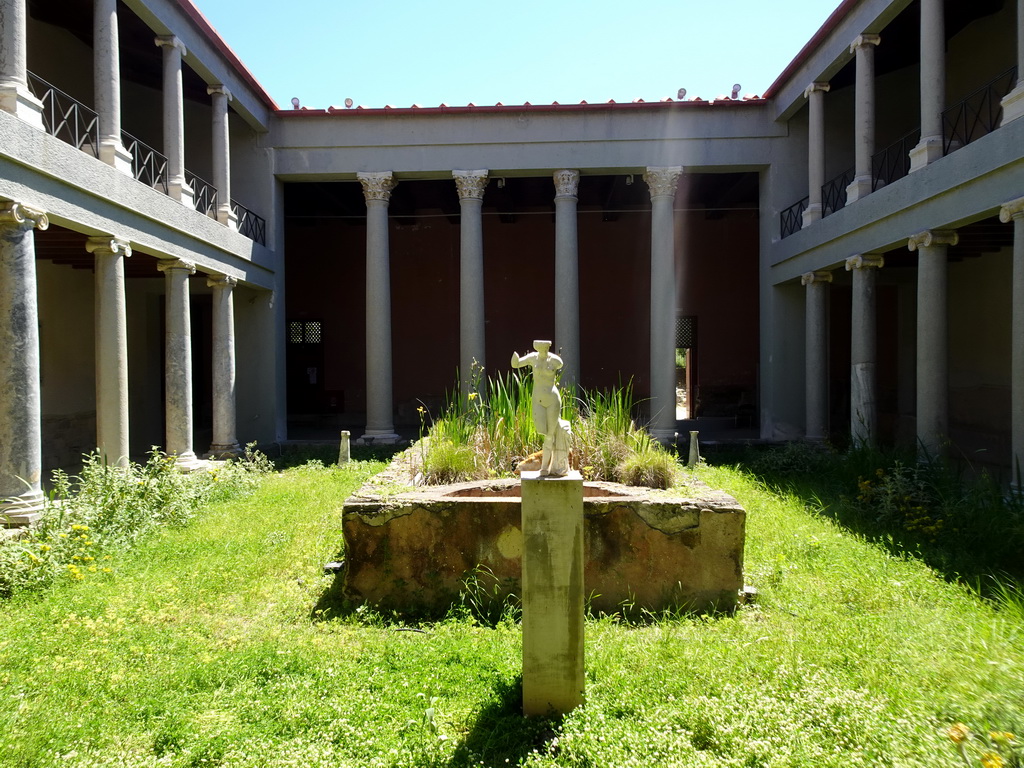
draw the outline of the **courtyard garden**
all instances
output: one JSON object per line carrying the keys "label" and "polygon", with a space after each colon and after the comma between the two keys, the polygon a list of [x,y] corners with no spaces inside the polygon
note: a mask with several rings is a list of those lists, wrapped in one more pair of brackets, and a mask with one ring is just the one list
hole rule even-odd
{"label": "courtyard garden", "polygon": [[340,511],[346,497],[385,466],[384,455],[361,454],[344,467],[294,455],[273,468],[256,453],[202,478],[182,478],[159,453],[127,474],[89,463],[81,477],[62,480],[68,499],[40,530],[0,546],[0,765],[7,766],[698,766],[1024,766],[1024,595],[1020,592],[1022,508],[987,484],[876,452],[837,453],[796,446],[716,456],[693,470],[671,467],[684,480],[689,472],[734,496],[747,509],[746,583],[758,589],[756,598],[729,614],[589,615],[585,625],[587,704],[561,719],[524,719],[520,713],[521,632],[515,600],[498,613],[480,610],[471,587],[445,618],[429,621],[347,604],[325,564],[341,558]]}

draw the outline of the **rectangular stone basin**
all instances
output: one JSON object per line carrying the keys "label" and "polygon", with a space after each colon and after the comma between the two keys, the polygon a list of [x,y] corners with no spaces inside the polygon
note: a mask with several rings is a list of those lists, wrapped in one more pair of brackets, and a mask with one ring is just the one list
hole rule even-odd
{"label": "rectangular stone basin", "polygon": [[[511,479],[428,487],[400,487],[386,474],[378,475],[345,502],[343,514],[345,596],[356,604],[367,603],[383,610],[414,614],[438,614],[456,602],[465,580],[475,574],[492,599],[502,599],[510,592],[520,594],[522,539],[519,479]],[[593,612],[634,612],[681,608],[699,611],[733,609],[742,585],[745,512],[732,497],[693,479],[684,487],[661,491],[607,483],[584,483],[585,589]]]}

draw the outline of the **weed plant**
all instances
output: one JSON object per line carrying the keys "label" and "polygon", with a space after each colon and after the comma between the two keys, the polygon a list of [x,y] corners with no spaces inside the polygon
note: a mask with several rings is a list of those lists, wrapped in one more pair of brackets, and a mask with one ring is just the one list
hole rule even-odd
{"label": "weed plant", "polygon": [[217,464],[208,471],[185,474],[174,467],[174,459],[153,448],[145,464],[131,463],[128,467],[109,466],[96,454],[86,455],[80,475],[71,476],[59,469],[53,474],[51,491],[40,523],[18,538],[0,539],[0,599],[20,590],[39,590],[59,581],[78,581],[110,573],[114,552],[132,547],[139,539],[159,527],[180,527],[186,525],[204,504],[253,492],[261,477],[272,468],[268,460],[248,446],[242,459]]}
{"label": "weed plant", "polygon": [[[542,442],[534,427],[529,383],[520,373],[509,373],[475,385],[465,397],[453,394],[443,415],[426,428],[427,412],[421,407],[421,434],[428,437],[422,463],[425,481],[429,484],[440,484],[512,475],[517,464],[540,448]],[[635,405],[630,385],[606,392],[563,393],[563,415],[572,425],[572,461],[586,480],[606,480],[666,489],[677,480],[679,468],[675,457],[635,424]]]}

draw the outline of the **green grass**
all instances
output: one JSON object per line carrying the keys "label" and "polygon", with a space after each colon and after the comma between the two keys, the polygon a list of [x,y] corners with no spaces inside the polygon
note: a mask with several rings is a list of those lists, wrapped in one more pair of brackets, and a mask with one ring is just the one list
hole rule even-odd
{"label": "green grass", "polygon": [[[340,610],[340,618],[324,620],[337,595],[321,566],[339,555],[341,502],[380,464],[356,463],[343,468],[311,465],[269,476],[249,499],[214,503],[186,528],[164,528],[113,561],[113,573],[0,602],[0,766],[506,766],[912,766],[949,768],[965,765],[946,730],[959,721],[987,740],[988,730],[1024,735],[1024,602],[1011,585],[991,602],[942,578],[916,558],[898,555],[847,531],[795,495],[771,493],[747,475],[728,467],[701,469],[705,480],[735,495],[748,509],[747,582],[759,588],[758,602],[728,617],[663,616],[635,624],[613,617],[588,618],[586,629],[587,705],[561,720],[524,720],[519,714],[520,628],[507,618],[485,627],[465,613],[413,628],[368,610]],[[968,765],[980,765],[980,752],[997,748],[969,738]]]}

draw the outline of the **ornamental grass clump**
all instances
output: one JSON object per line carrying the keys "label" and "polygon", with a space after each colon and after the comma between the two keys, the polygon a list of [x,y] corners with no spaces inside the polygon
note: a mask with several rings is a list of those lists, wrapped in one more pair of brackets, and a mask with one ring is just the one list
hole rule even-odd
{"label": "ornamental grass clump", "polygon": [[208,471],[185,474],[175,467],[174,459],[154,448],[144,464],[131,463],[126,467],[108,465],[96,454],[86,455],[80,475],[72,476],[59,469],[52,475],[52,488],[40,523],[19,537],[0,540],[0,599],[18,591],[44,588],[59,580],[77,581],[111,572],[112,553],[129,548],[156,527],[183,527],[208,503],[251,493],[272,466],[268,459],[248,445],[244,458],[216,464]]}

